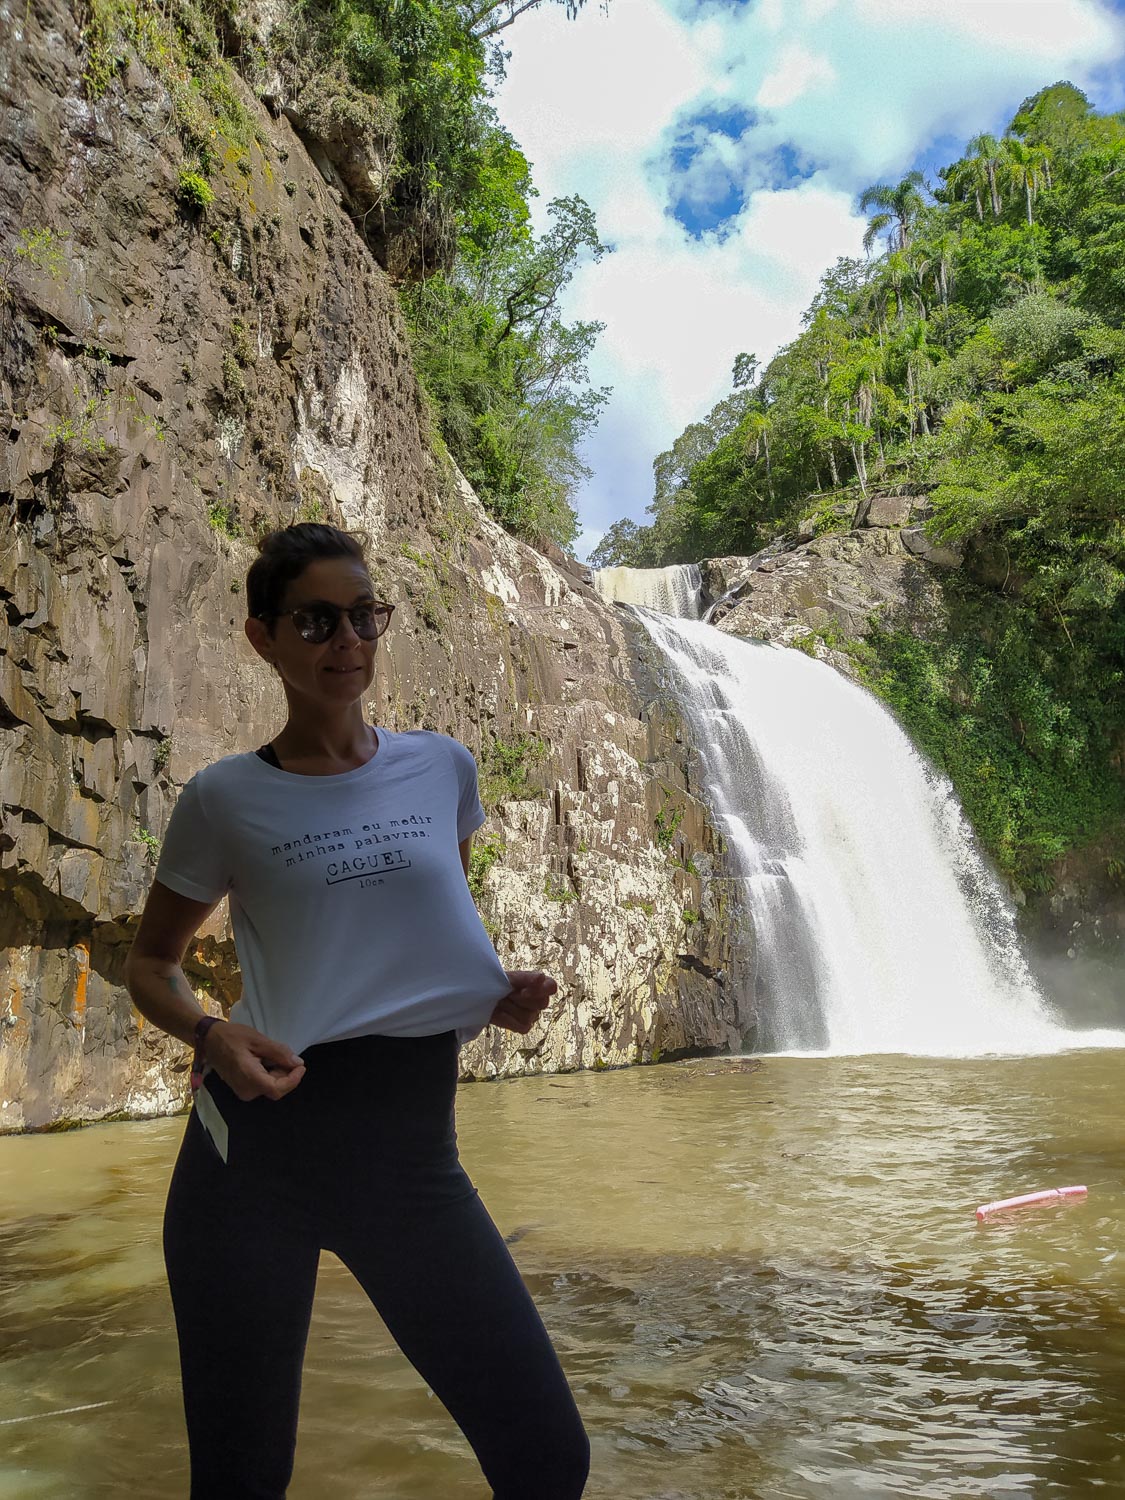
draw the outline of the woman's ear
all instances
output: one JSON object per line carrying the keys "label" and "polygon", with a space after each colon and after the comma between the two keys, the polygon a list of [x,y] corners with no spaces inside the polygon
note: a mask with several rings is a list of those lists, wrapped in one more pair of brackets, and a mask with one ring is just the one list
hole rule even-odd
{"label": "woman's ear", "polygon": [[273,642],[263,621],[254,617],[248,617],[245,622],[244,629],[247,637],[256,653],[271,666],[276,666],[273,653]]}

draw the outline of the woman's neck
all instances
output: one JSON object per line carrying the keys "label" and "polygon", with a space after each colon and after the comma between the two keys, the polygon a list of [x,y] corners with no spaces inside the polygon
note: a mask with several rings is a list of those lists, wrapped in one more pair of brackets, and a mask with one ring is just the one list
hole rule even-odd
{"label": "woman's neck", "polygon": [[343,722],[321,720],[314,724],[303,723],[291,716],[282,730],[271,742],[283,768],[320,774],[332,774],[357,768],[371,759],[378,749],[378,740],[375,730],[358,715]]}

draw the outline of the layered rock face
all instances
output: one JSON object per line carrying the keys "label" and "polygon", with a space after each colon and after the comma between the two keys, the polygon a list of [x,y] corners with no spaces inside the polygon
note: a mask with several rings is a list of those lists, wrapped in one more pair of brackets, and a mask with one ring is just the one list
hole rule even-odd
{"label": "layered rock face", "polygon": [[853,529],[810,538],[783,551],[773,547],[753,558],[717,558],[700,564],[706,590],[719,603],[711,618],[721,631],[747,638],[765,639],[780,645],[804,644],[847,675],[855,676],[850,658],[827,643],[835,632],[844,637],[864,638],[877,618],[893,615],[897,622],[922,630],[941,616],[940,570],[961,566],[961,558],[953,549],[937,547],[923,534],[919,502],[910,498],[877,494],[863,501],[855,515]]}
{"label": "layered rock face", "polygon": [[[369,717],[392,728],[429,727],[457,735],[479,756],[489,811],[474,872],[483,911],[507,967],[547,967],[562,984],[554,1016],[527,1039],[492,1031],[462,1054],[467,1077],[618,1064],[685,1050],[736,1048],[750,1024],[728,975],[735,922],[717,840],[699,798],[686,730],[664,701],[644,633],[597,598],[579,570],[514,541],[493,524],[447,462],[435,457],[392,290],[288,122],[244,97],[258,136],[246,152],[230,154],[204,214],[183,207],[172,108],[162,83],[133,60],[96,104],[82,92],[83,40],[73,13],[57,0],[0,0],[0,409],[8,439],[0,458],[0,803],[0,1129],[179,1108],[186,1098],[184,1049],[139,1023],[121,984],[123,963],[177,789],[205,762],[266,741],[284,722],[284,698],[243,637],[243,582],[258,531],[299,519],[323,519],[367,532],[376,579],[399,608],[382,652]],[[214,1010],[230,1006],[240,986],[223,910],[201,931],[184,964]]]}

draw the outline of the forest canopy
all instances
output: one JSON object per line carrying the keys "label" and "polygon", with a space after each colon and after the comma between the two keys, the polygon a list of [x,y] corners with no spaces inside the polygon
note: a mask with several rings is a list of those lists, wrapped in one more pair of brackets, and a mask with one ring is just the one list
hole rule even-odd
{"label": "forest canopy", "polygon": [[[877,486],[908,486],[931,497],[934,535],[962,538],[985,531],[1005,538],[1028,568],[1052,567],[1082,533],[1087,557],[1068,584],[1076,603],[1090,596],[1106,602],[1121,588],[1120,472],[1109,440],[1125,401],[1125,123],[1120,116],[1098,116],[1078,89],[1062,82],[1026,100],[1001,138],[979,135],[931,187],[915,171],[897,184],[875,184],[860,197],[868,218],[868,259],[842,259],[825,273],[797,338],[765,365],[745,353],[736,361],[732,394],[656,459],[651,525],[618,522],[605,536],[592,562],[658,566],[712,555],[753,552],[812,512],[824,512]],[[1108,469],[1094,461],[1090,446],[1114,459]],[[1067,613],[1054,571],[1053,592]]]}

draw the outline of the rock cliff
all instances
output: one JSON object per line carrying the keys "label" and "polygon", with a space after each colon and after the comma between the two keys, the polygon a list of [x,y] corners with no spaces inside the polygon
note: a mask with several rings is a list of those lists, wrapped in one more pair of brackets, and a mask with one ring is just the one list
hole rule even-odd
{"label": "rock cliff", "polygon": [[721,630],[741,637],[767,639],[784,646],[802,642],[846,674],[855,675],[848,657],[827,644],[835,636],[863,639],[877,618],[890,618],[923,631],[942,611],[940,571],[961,566],[959,553],[936,545],[927,538],[920,523],[923,513],[920,503],[910,498],[875,494],[864,500],[855,514],[853,529],[806,537],[788,548],[772,546],[753,558],[713,558],[700,566],[706,590],[718,604],[711,618]]}
{"label": "rock cliff", "polygon": [[[168,82],[128,55],[95,101],[81,82],[90,40],[62,0],[0,0],[0,414],[7,440],[0,456],[0,804],[0,1129],[177,1109],[186,1097],[184,1049],[139,1023],[120,982],[124,958],[177,790],[204,762],[264,742],[283,722],[281,693],[242,637],[242,584],[259,529],[315,517],[367,531],[379,582],[399,605],[369,706],[376,723],[450,731],[478,754],[491,818],[479,837],[473,883],[505,964],[550,968],[563,985],[554,1018],[526,1039],[491,1032],[462,1055],[467,1077],[627,1063],[679,1051],[735,1048],[749,1025],[727,976],[735,923],[719,845],[698,797],[688,736],[663,697],[643,633],[596,597],[578,568],[516,542],[494,525],[434,445],[391,286],[345,211],[342,193],[281,112],[273,116],[244,88],[238,105],[254,125],[249,144],[224,151],[212,203],[199,204],[186,187]],[[239,983],[225,916],[215,915],[184,963],[215,1009],[235,999]]]}

